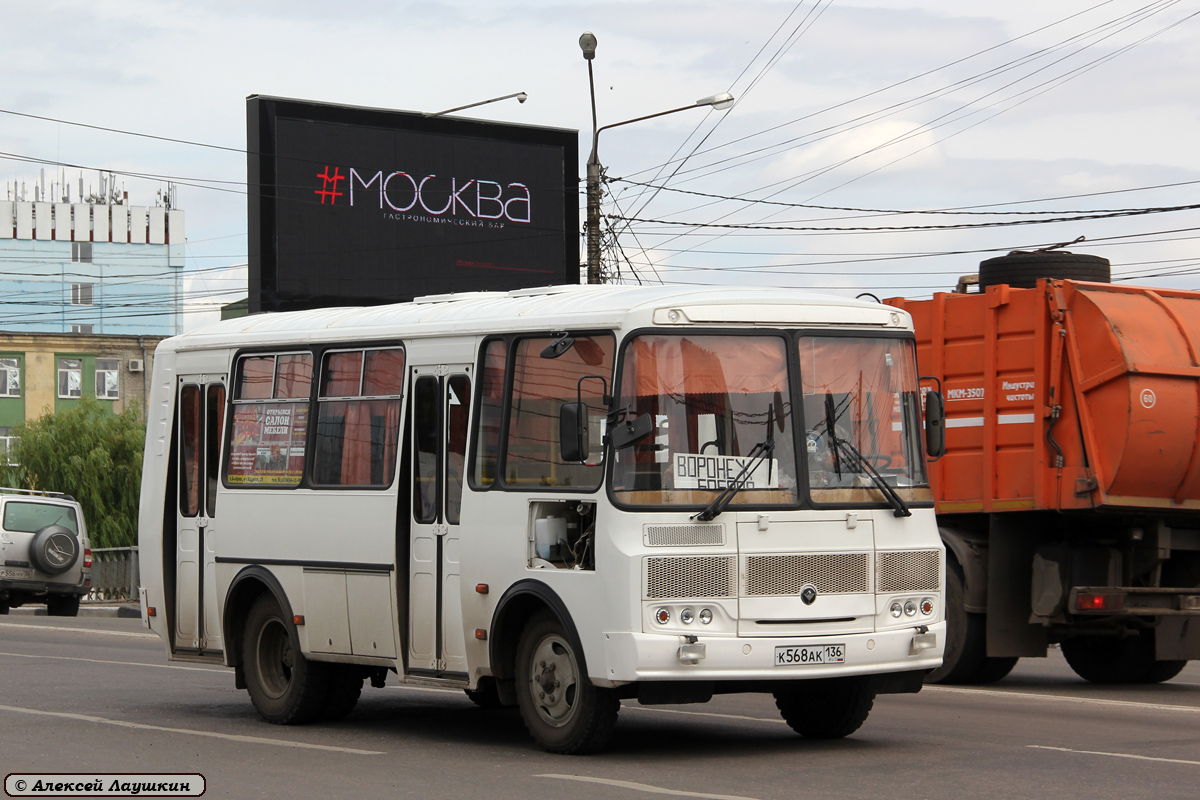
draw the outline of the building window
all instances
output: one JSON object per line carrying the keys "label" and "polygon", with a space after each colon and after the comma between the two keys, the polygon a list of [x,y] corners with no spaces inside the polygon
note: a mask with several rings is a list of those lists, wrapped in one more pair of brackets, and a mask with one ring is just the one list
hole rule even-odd
{"label": "building window", "polygon": [[11,448],[16,441],[18,437],[12,435],[12,427],[0,427],[0,464],[12,466],[15,465],[10,456]]}
{"label": "building window", "polygon": [[76,334],[94,334],[94,324],[72,324],[71,329],[71,333]]}
{"label": "building window", "polygon": [[90,242],[72,242],[72,262],[79,263],[93,263],[93,244]]}
{"label": "building window", "polygon": [[119,398],[119,370],[120,362],[115,359],[96,359],[95,385],[97,398],[115,400]]}
{"label": "building window", "polygon": [[78,359],[63,358],[58,360],[58,398],[77,398],[82,396],[82,361]]}
{"label": "building window", "polygon": [[71,305],[78,305],[89,306],[94,305],[94,283],[72,283],[71,288]]}
{"label": "building window", "polygon": [[21,397],[20,376],[20,358],[0,358],[0,396],[9,397]]}

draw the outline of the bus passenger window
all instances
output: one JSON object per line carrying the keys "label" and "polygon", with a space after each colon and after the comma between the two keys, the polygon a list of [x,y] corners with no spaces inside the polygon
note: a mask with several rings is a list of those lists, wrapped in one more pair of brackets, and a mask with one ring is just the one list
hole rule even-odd
{"label": "bus passenger window", "polygon": [[446,521],[451,524],[459,524],[467,440],[467,431],[471,386],[469,376],[459,374],[451,376],[447,383],[446,412],[447,427],[446,498]]}
{"label": "bus passenger window", "polygon": [[414,443],[413,476],[413,512],[415,521],[422,524],[438,523],[438,482],[437,478],[440,444],[438,393],[439,381],[432,377],[421,377],[416,381],[413,396],[413,435]]}
{"label": "bus passenger window", "polygon": [[578,397],[589,406],[591,413],[601,415],[606,411],[602,397],[605,385],[611,386],[614,340],[611,335],[576,335],[572,346],[556,358],[545,358],[540,354],[556,340],[549,337],[520,339],[515,343],[511,409],[508,428],[504,478],[507,488],[535,490],[547,487],[567,487],[589,490],[599,486],[602,468],[599,464],[562,462],[559,443],[559,408],[565,402],[574,402]]}
{"label": "bus passenger window", "polygon": [[[226,485],[251,487],[258,486],[297,487],[303,475],[307,435],[313,358],[310,352],[244,357],[239,360],[234,388],[231,432],[225,471]],[[210,413],[224,407],[223,389],[217,397],[210,388]],[[210,460],[209,469],[216,469],[217,461]],[[214,439],[209,446],[211,451],[218,445]],[[210,492],[209,503],[214,502],[215,495]]]}
{"label": "bus passenger window", "polygon": [[199,475],[201,411],[199,386],[185,384],[180,395],[180,470],[183,478],[179,481],[180,495],[180,513],[186,517],[196,516],[199,512]]}
{"label": "bus passenger window", "polygon": [[391,484],[396,464],[404,367],[404,352],[398,348],[328,352],[323,360],[319,394],[312,480],[315,485],[387,487]]}
{"label": "bus passenger window", "polygon": [[493,340],[486,345],[481,374],[477,453],[473,474],[473,485],[483,488],[492,486],[495,482],[499,459],[501,429],[503,420],[504,379],[507,360],[507,346],[504,340]]}

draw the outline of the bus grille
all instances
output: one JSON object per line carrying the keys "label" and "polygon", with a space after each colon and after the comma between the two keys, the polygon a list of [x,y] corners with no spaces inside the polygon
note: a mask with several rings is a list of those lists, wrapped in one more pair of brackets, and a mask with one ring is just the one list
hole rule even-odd
{"label": "bus grille", "polygon": [[878,552],[878,592],[936,591],[940,584],[940,565],[939,550],[923,550],[919,551]]}
{"label": "bus grille", "polygon": [[719,546],[724,544],[724,526],[720,524],[710,525],[653,525],[645,527],[645,545],[650,546],[701,546],[710,545]]}
{"label": "bus grille", "polygon": [[652,557],[646,559],[646,599],[677,598],[710,598],[735,596],[736,590],[736,556],[698,556],[694,557]]}
{"label": "bus grille", "polygon": [[799,595],[806,584],[812,584],[821,594],[864,593],[869,590],[869,553],[840,553],[836,554],[800,554],[747,556],[744,596]]}

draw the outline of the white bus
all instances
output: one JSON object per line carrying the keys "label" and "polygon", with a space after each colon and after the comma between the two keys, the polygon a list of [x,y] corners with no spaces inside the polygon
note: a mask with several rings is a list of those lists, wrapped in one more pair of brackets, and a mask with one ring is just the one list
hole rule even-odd
{"label": "white bus", "polygon": [[174,660],[227,664],[263,718],[276,724],[338,719],[352,711],[366,679],[378,687],[392,671],[401,683],[461,688],[482,707],[518,706],[531,736],[548,751],[571,753],[599,750],[612,732],[622,698],[647,704],[705,702],[717,693],[770,692],[789,726],[808,737],[844,737],[863,724],[878,693],[919,692],[923,676],[943,660],[945,563],[925,468],[926,453],[940,451],[941,396],[930,391],[923,430],[911,319],[901,310],[876,304],[775,289],[574,286],[424,298],[407,304],[272,314],[225,321],[161,342],[154,362],[140,512],[143,615]]}

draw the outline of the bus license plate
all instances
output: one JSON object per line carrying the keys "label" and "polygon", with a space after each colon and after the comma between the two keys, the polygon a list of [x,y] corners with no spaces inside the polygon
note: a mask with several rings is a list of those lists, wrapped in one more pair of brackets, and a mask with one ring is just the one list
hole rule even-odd
{"label": "bus license plate", "polygon": [[0,567],[0,579],[21,580],[31,580],[33,577],[33,570],[29,569],[6,567]]}
{"label": "bus license plate", "polygon": [[775,657],[774,662],[776,666],[811,665],[845,663],[845,644],[831,644],[816,646],[777,646],[774,651]]}

